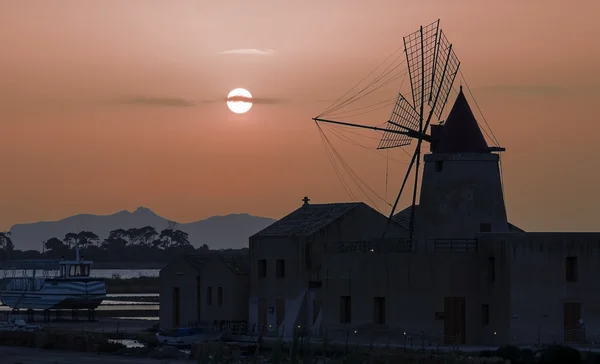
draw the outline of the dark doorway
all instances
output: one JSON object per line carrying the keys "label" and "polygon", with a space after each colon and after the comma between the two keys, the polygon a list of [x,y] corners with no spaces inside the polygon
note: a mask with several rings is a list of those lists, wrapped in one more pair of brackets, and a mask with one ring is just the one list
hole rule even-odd
{"label": "dark doorway", "polygon": [[176,328],[180,326],[180,288],[178,287],[174,287],[173,290],[173,326]]}
{"label": "dark doorway", "polygon": [[313,302],[313,322],[312,320],[313,325],[315,324],[318,316],[320,312],[322,304],[322,301],[319,299],[314,299]]}
{"label": "dark doorway", "polygon": [[266,327],[267,323],[267,306],[266,299],[262,298],[264,299],[259,299],[258,304],[258,318],[259,330],[261,331]]}
{"label": "dark doorway", "polygon": [[283,322],[285,317],[285,300],[283,299],[277,299],[276,302],[276,324],[278,328]]}
{"label": "dark doorway", "polygon": [[581,324],[578,322],[581,318],[581,303],[573,302],[564,303],[564,342],[576,342],[581,341]]}
{"label": "dark doorway", "polygon": [[201,309],[202,305],[201,296],[201,281],[199,276],[197,276],[196,279],[196,293],[197,299],[196,297],[197,311],[197,322],[201,322]]}
{"label": "dark doorway", "polygon": [[374,319],[373,317],[374,324],[378,324],[382,325],[386,323],[386,308],[385,297],[374,297],[373,307],[374,309]]}
{"label": "dark doorway", "polygon": [[458,344],[465,344],[466,335],[465,334],[466,328],[465,311],[466,313],[465,306],[466,306],[464,297],[446,297],[444,300],[444,340],[445,344],[455,345]]}

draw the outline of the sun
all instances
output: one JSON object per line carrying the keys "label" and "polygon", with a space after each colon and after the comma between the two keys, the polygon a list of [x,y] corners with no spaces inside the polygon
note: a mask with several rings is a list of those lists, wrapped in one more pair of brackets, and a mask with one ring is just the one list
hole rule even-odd
{"label": "sun", "polygon": [[238,114],[242,114],[247,112],[251,109],[253,105],[251,101],[252,97],[251,93],[247,90],[242,88],[236,88],[229,93],[227,97],[227,105],[229,109],[233,112]]}

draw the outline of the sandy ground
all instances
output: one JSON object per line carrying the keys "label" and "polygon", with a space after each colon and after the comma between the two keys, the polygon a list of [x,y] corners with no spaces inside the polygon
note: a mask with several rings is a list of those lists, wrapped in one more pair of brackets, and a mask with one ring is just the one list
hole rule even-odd
{"label": "sandy ground", "polygon": [[70,352],[36,349],[32,348],[0,347],[0,358],[2,364],[73,364],[77,363],[96,364],[160,364],[168,362],[170,364],[188,364],[194,361],[176,360],[165,360],[104,355],[85,353]]}

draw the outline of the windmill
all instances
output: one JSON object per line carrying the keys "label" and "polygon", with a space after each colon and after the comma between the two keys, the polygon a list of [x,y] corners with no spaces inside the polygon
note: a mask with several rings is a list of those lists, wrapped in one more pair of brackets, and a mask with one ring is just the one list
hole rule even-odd
{"label": "windmill", "polygon": [[377,149],[403,148],[416,141],[416,147],[409,164],[401,186],[388,218],[388,226],[392,219],[411,172],[415,168],[409,229],[410,240],[413,239],[416,200],[422,147],[423,141],[432,142],[431,135],[426,134],[433,117],[441,123],[440,119],[456,77],[459,71],[460,63],[450,43],[440,28],[437,20],[404,37],[403,41],[411,89],[410,102],[403,94],[399,93],[391,115],[384,128],[357,124],[317,117],[313,118],[315,122],[336,124],[379,131],[384,132]]}

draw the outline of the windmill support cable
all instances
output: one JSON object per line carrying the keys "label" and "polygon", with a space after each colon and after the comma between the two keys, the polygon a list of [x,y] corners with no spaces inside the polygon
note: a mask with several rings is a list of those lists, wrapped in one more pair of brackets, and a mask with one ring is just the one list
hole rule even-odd
{"label": "windmill support cable", "polygon": [[[414,230],[414,219],[416,202],[416,198],[418,186],[421,148],[422,142],[422,138],[419,138],[417,144],[416,153],[415,151],[416,157],[415,180],[414,182],[409,227],[409,240],[412,242]],[[420,116],[419,131],[422,135],[424,131],[424,120],[423,115],[424,111],[425,83],[425,52],[423,36],[423,26],[420,27],[421,37],[421,79]]]}
{"label": "windmill support cable", "polygon": [[[359,128],[368,129],[377,131],[388,132],[396,134],[400,134],[409,136],[415,138],[421,138],[425,140],[430,140],[431,138],[429,135],[419,132],[405,128],[407,130],[396,130],[365,125],[351,123],[325,119],[318,117],[313,118],[314,122],[319,122],[328,123]],[[390,123],[394,124],[393,122]]]}
{"label": "windmill support cable", "polygon": [[[390,161],[389,154],[389,150],[386,150],[386,164],[385,183],[385,194],[384,196],[386,202],[387,200],[388,190],[388,186],[389,168],[389,159]],[[384,205],[385,208],[384,213],[388,212],[387,211],[387,206]]]}
{"label": "windmill support cable", "polygon": [[[361,115],[369,113],[386,108],[394,104],[394,102],[387,101],[385,104],[376,108],[348,115],[348,113],[352,111],[342,112],[336,113],[328,115],[330,117],[335,116],[333,117],[340,118],[350,118]],[[376,105],[371,105],[367,107],[362,108],[365,109],[375,106]],[[356,110],[360,109],[361,108],[357,108]]]}
{"label": "windmill support cable", "polygon": [[[335,127],[324,125],[333,134],[342,140],[350,144],[367,150],[379,156],[403,165],[408,165],[408,163],[394,158],[389,157],[389,155],[385,155],[377,152],[371,149],[367,146],[361,144],[355,141],[344,135],[335,129]],[[365,137],[366,136],[360,134],[352,133],[352,134]],[[350,131],[345,131],[348,132]]]}
{"label": "windmill support cable", "polygon": [[375,196],[387,204],[391,206],[385,199],[378,194],[365,182],[361,179],[358,175],[351,167],[343,158],[339,152],[338,152],[325,134],[323,135],[333,152],[337,157],[341,164],[344,168],[350,177],[359,189],[371,203],[376,209],[377,204],[372,200],[369,196],[367,192],[362,188],[360,182],[365,187]]}
{"label": "windmill support cable", "polygon": [[344,179],[342,175],[335,164],[335,160],[331,154],[329,147],[326,142],[324,133],[320,125],[316,123],[318,129],[327,155],[338,178],[342,186],[348,194],[351,200],[355,201],[356,199],[354,195]]}
{"label": "windmill support cable", "polygon": [[337,107],[336,104],[357,87],[376,71],[378,69],[389,60],[392,56],[402,49],[400,47],[393,52],[383,61],[374,69],[368,74],[365,76],[357,83],[344,94],[341,96],[336,100],[326,109],[318,116],[320,116],[324,115],[331,111],[333,108]]}
{"label": "windmill support cable", "polygon": [[[335,163],[335,160],[331,154],[331,152],[328,147],[322,135],[321,134],[321,138],[324,145],[325,150],[336,175],[337,176],[340,183],[349,196],[352,201],[355,201],[356,199],[354,195],[344,179],[341,173],[338,169]],[[322,134],[322,130],[320,130],[321,132]]]}
{"label": "windmill support cable", "polygon": [[326,115],[330,115],[336,111],[357,101],[376,91],[386,85],[392,82],[405,75],[405,73],[401,73],[396,76],[386,81],[375,88],[358,97],[358,95],[369,87],[366,87],[358,93],[349,99],[345,101],[341,104],[337,106],[326,112],[320,114],[320,116]]}
{"label": "windmill support cable", "polygon": [[374,201],[370,199],[367,193],[360,186],[359,182],[363,184],[371,193],[388,205],[391,206],[391,204],[378,194],[365,182],[358,175],[351,167],[343,158],[326,136],[325,136],[334,152],[337,156],[340,162],[353,181],[361,191],[369,199],[371,203],[375,205]]}
{"label": "windmill support cable", "polygon": [[364,110],[372,107],[384,104],[386,104],[395,102],[395,98],[391,98],[386,100],[375,103],[371,105],[366,106],[348,110],[347,111],[343,111],[331,113],[328,114],[329,117],[336,116],[336,117],[340,114],[349,113],[351,112]]}
{"label": "windmill support cable", "polygon": [[400,190],[392,207],[386,226],[382,235],[382,239],[385,239],[386,234],[393,217],[401,196],[404,189],[413,165],[414,165],[416,155],[416,151],[413,155],[402,183]]}
{"label": "windmill support cable", "polygon": [[[400,71],[397,75],[393,75],[392,78],[386,81],[374,89],[363,95],[359,95],[364,92],[377,83],[386,77],[392,72],[403,64],[403,61],[402,61],[394,67],[388,71],[389,67],[393,66],[393,63],[391,64],[378,76],[353,96],[349,98],[345,101],[329,110],[327,113],[329,115],[330,113],[356,101],[371,93],[403,75],[406,71]],[[398,56],[394,61],[395,63],[397,59],[403,56]]]}
{"label": "windmill support cable", "polygon": [[500,146],[500,145],[492,130],[487,121],[482,111],[473,95],[469,86],[461,70],[460,69],[460,74],[463,81],[464,81],[470,96],[473,99],[474,103],[482,117],[488,129],[489,129],[492,136],[492,141],[497,144],[496,145],[496,146]]}
{"label": "windmill support cable", "polygon": [[[398,78],[404,75],[407,71],[401,71],[396,74],[392,75],[392,77],[381,84],[375,88],[366,93],[361,96],[361,93],[365,92],[371,87],[375,85],[399,67],[403,65],[404,61],[402,61],[388,71],[389,67],[390,67],[402,56],[400,56],[395,59],[393,63],[388,66],[382,73],[353,95],[349,97],[345,100],[338,104],[329,108],[323,113],[328,115],[345,106],[361,99],[367,95],[373,92]],[[336,102],[340,102],[339,98]],[[365,80],[363,79],[361,82]],[[359,85],[355,85],[355,87]]]}

